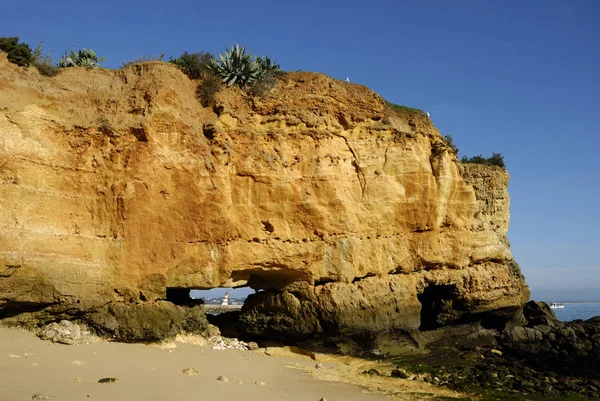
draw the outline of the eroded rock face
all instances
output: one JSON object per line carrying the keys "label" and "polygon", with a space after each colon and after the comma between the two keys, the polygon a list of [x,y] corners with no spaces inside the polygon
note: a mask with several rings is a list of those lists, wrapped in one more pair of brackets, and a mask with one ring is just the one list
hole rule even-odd
{"label": "eroded rock face", "polygon": [[195,84],[171,64],[151,62],[116,71],[69,68],[52,78],[10,64],[0,53],[0,316],[6,321],[49,321],[76,315],[85,319],[107,305],[135,305],[167,298],[167,288],[207,288],[249,285],[268,292],[252,296],[240,317],[249,333],[299,337],[327,334],[361,336],[384,332],[417,330],[422,324],[421,304],[430,326],[437,327],[499,310],[517,310],[530,296],[506,237],[509,219],[508,174],[500,168],[461,164],[425,115],[392,112],[378,95],[361,86],[310,73],[288,73],[266,97],[253,99],[236,89],[222,90],[214,108],[203,108],[195,97]]}

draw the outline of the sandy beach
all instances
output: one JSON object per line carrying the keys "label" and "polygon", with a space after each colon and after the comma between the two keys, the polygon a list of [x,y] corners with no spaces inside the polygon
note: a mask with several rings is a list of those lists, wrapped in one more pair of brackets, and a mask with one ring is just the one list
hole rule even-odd
{"label": "sandy beach", "polygon": [[[177,341],[160,345],[127,344],[101,341],[82,345],[63,345],[41,340],[30,332],[14,329],[0,328],[0,401],[23,401],[35,399],[64,401],[87,400],[167,401],[204,400],[232,401],[237,400],[320,400],[324,397],[327,401],[344,400],[379,401],[395,399],[400,400],[418,400],[431,399],[434,395],[459,396],[454,392],[429,385],[420,381],[400,380],[387,377],[374,377],[358,374],[361,370],[373,367],[373,363],[355,358],[318,354],[315,360],[308,356],[295,354],[284,348],[274,348],[265,353],[265,348],[252,351],[230,350],[215,350],[205,346]],[[102,378],[117,378],[117,383],[97,383]],[[194,368],[199,375],[187,375],[182,372],[188,368]],[[227,381],[218,380],[219,375],[226,377]]]}
{"label": "sandy beach", "polygon": [[[0,401],[31,400],[34,395],[53,397],[48,399],[69,401],[82,400],[179,400],[313,400],[318,401],[323,397],[329,400],[357,400],[374,401],[391,399],[385,395],[369,393],[359,387],[348,384],[317,380],[302,369],[316,366],[309,357],[285,358],[268,356],[258,351],[216,350],[194,344],[172,343],[164,346],[100,342],[91,344],[69,346],[42,341],[29,332],[19,330],[0,328]],[[119,382],[102,384],[98,380],[109,377],[118,378]],[[182,372],[187,368],[195,368],[199,374],[193,377]],[[220,376],[227,377],[227,382],[216,380]]]}

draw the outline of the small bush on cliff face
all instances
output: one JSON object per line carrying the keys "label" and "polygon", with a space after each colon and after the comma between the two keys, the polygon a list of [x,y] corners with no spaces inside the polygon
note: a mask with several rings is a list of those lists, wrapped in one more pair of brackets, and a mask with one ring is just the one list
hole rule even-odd
{"label": "small bush on cliff face", "polygon": [[475,156],[469,158],[465,156],[461,159],[462,163],[472,163],[488,165],[497,166],[505,168],[505,164],[503,158],[503,156],[499,153],[493,153],[492,157],[486,158],[481,155]]}
{"label": "small bush on cliff face", "polygon": [[400,111],[413,114],[418,114],[425,115],[427,114],[423,111],[419,109],[408,107],[409,106],[400,105],[389,102],[386,101],[386,105],[391,109],[393,110]]}
{"label": "small bush on cliff face", "polygon": [[445,135],[444,138],[447,144],[457,156],[459,152],[459,151],[458,147],[454,144],[453,139],[451,136],[452,135]]}
{"label": "small bush on cliff face", "polygon": [[29,45],[25,43],[18,43],[20,38],[16,37],[0,37],[0,49],[8,54],[7,57],[9,61],[20,66],[27,66],[31,64],[32,58],[32,54],[31,49]]}
{"label": "small bush on cliff face", "polygon": [[42,40],[34,50],[32,54],[32,64],[36,67],[40,74],[47,76],[53,76],[57,75],[60,71],[60,69],[52,64],[52,53],[44,54],[43,49],[43,42]]}
{"label": "small bush on cliff face", "polygon": [[145,56],[137,57],[131,60],[125,62],[121,65],[121,69],[122,68],[128,67],[132,65],[150,61],[160,61],[160,62],[164,61],[164,54],[160,54],[159,56]]}
{"label": "small bush on cliff face", "polygon": [[277,82],[285,73],[281,71],[268,71],[253,84],[248,91],[251,96],[260,97],[264,96],[275,86]]}
{"label": "small bush on cliff face", "polygon": [[198,85],[196,90],[196,94],[202,105],[206,107],[210,106],[214,101],[216,95],[221,89],[221,79],[211,72],[212,73],[207,73],[203,79]]}
{"label": "small bush on cliff face", "polygon": [[176,65],[191,79],[200,79],[207,73],[211,71],[211,64],[215,57],[211,54],[206,52],[193,53],[191,54],[186,51],[180,57],[173,59],[172,57],[168,62]]}

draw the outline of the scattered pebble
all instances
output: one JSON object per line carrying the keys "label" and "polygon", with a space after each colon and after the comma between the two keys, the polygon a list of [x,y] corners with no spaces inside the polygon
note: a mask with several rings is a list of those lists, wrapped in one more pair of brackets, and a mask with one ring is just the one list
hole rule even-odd
{"label": "scattered pebble", "polygon": [[54,342],[69,345],[80,344],[84,344],[96,341],[96,337],[91,334],[86,328],[67,320],[63,320],[58,323],[54,322],[44,327],[38,334],[40,338]]}
{"label": "scattered pebble", "polygon": [[209,341],[209,345],[212,349],[219,350],[231,349],[242,350],[249,350],[249,344],[239,340],[235,338],[225,338],[219,335],[212,337]]}
{"label": "scattered pebble", "polygon": [[36,367],[40,364],[36,362],[30,364],[34,367]]}
{"label": "scattered pebble", "polygon": [[378,370],[374,369],[370,369],[363,371],[361,374],[376,376],[381,376],[381,374]]}
{"label": "scattered pebble", "polygon": [[255,342],[248,342],[247,345],[247,349],[250,350],[257,350],[259,348],[257,343]]}
{"label": "scattered pebble", "polygon": [[73,380],[76,382],[83,382],[83,380],[79,377],[77,377]]}
{"label": "scattered pebble", "polygon": [[223,376],[219,376],[218,375],[217,380],[224,382],[228,382],[229,381],[227,377]]}
{"label": "scattered pebble", "polygon": [[183,374],[191,376],[198,376],[199,374],[199,373],[195,368],[191,367],[187,368],[182,370]]}
{"label": "scattered pebble", "polygon": [[21,356],[19,355],[13,354],[9,354],[8,357],[11,358],[21,358]]}
{"label": "scattered pebble", "polygon": [[55,398],[54,396],[50,396],[41,394],[35,394],[31,397],[33,401],[34,400],[51,400]]}
{"label": "scattered pebble", "polygon": [[315,366],[316,369],[323,369],[323,364],[321,363],[317,363]]}
{"label": "scattered pebble", "polygon": [[264,385],[262,386],[266,385],[266,383],[262,381],[256,381],[255,384],[258,385]]}
{"label": "scattered pebble", "polygon": [[322,397],[322,399],[321,397],[319,401],[326,401],[328,400],[324,397]]}
{"label": "scattered pebble", "polygon": [[70,362],[70,365],[76,366],[80,366],[85,365],[85,362],[78,360],[74,360]]}
{"label": "scattered pebble", "polygon": [[408,379],[409,377],[406,371],[402,369],[395,369],[390,372],[390,376],[392,377],[404,379]]}
{"label": "scattered pebble", "polygon": [[98,380],[98,383],[113,383],[121,381],[117,378],[114,378],[110,377],[108,378],[102,378]]}

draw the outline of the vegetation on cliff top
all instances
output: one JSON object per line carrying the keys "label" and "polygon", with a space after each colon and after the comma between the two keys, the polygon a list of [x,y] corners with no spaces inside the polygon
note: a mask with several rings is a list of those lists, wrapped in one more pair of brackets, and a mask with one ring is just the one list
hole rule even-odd
{"label": "vegetation on cliff top", "polygon": [[503,157],[500,153],[493,153],[491,157],[483,157],[482,155],[474,156],[470,158],[463,156],[461,160],[462,163],[471,163],[487,165],[494,166],[498,166],[502,168],[506,168]]}
{"label": "vegetation on cliff top", "polygon": [[81,66],[93,68],[99,66],[99,63],[105,61],[106,57],[97,57],[96,53],[92,49],[88,49],[84,48],[76,51],[73,47],[70,52],[65,51],[63,58],[60,59],[56,67],[66,68],[64,67],[76,67]]}
{"label": "vegetation on cliff top", "polygon": [[[218,58],[207,52],[202,51],[195,53],[185,52],[177,58],[170,58],[169,62],[179,67],[190,79],[199,81],[196,91],[196,95],[203,106],[207,107],[213,104],[217,93],[221,90],[223,84],[230,86],[238,86],[252,96],[261,97],[267,94],[276,84],[278,79],[284,74],[279,65],[268,57],[252,56],[245,47],[235,44],[231,49],[227,49],[224,53],[219,54]],[[44,54],[41,41],[33,52],[28,44],[19,42],[19,37],[0,37],[0,50],[6,52],[9,61],[20,66],[34,65],[42,75],[51,76],[57,75],[61,68],[84,66],[90,68],[98,67],[105,58],[97,56],[93,50],[84,48],[77,51],[73,48],[64,54],[57,64],[52,65],[52,54]],[[473,163],[496,166],[505,168],[503,157],[500,153],[493,153],[491,157],[486,158],[481,155],[470,157],[462,156],[461,163]],[[391,110],[424,116],[429,115],[422,110],[385,101],[386,105]],[[163,61],[164,55],[157,57],[142,57],[123,63],[123,68],[139,63],[149,61]],[[446,135],[444,139],[448,147],[458,156],[459,151],[450,135]]]}
{"label": "vegetation on cliff top", "polygon": [[32,59],[32,54],[31,49],[29,45],[25,43],[19,43],[19,37],[0,37],[0,50],[1,50],[7,53],[7,57],[9,61],[20,66],[30,66]]}
{"label": "vegetation on cliff top", "polygon": [[395,104],[390,102],[386,101],[386,105],[391,109],[397,111],[399,111],[411,114],[415,114],[426,115],[426,113],[422,110],[402,105]]}
{"label": "vegetation on cliff top", "polygon": [[[497,166],[502,168],[506,168],[503,156],[499,153],[493,153],[491,157],[484,157],[481,155],[471,157],[463,156],[461,160],[462,163],[468,163],[488,165],[493,166]],[[444,138],[446,144],[453,152],[457,157],[460,151],[454,142],[451,135],[445,135]]]}

